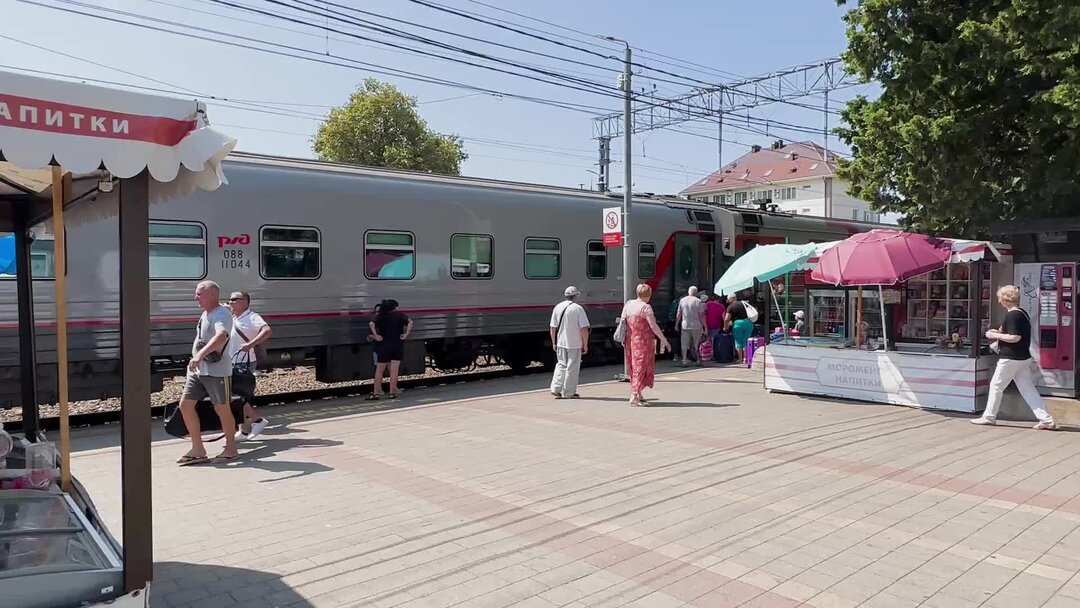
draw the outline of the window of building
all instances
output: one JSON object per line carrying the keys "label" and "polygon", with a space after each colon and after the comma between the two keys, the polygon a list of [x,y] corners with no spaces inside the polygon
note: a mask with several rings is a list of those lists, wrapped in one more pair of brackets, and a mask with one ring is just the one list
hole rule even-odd
{"label": "window of building", "polygon": [[601,241],[589,241],[587,244],[587,278],[592,279],[605,279],[607,276],[607,249]]}
{"label": "window of building", "polygon": [[[32,279],[55,279],[54,239],[49,238],[37,238],[32,241],[30,247],[30,262]],[[8,273],[0,272],[0,279],[15,279],[14,272]],[[0,232],[0,238],[9,236],[13,233],[7,232]],[[14,270],[16,260],[10,259],[10,269]]]}
{"label": "window of building", "polygon": [[852,219],[854,220],[858,220],[859,218],[859,212],[857,209],[853,209],[852,212]]}
{"label": "window of building", "polygon": [[488,279],[493,277],[493,237],[486,235],[467,235],[459,234],[452,236],[451,249],[451,276],[456,279]]}
{"label": "window of building", "polygon": [[409,280],[415,277],[415,239],[413,234],[408,232],[368,230],[364,238],[364,258],[365,276],[369,279]]}
{"label": "window of building", "polygon": [[796,197],[796,191],[797,191],[795,187],[786,187],[775,190],[775,196],[780,200],[794,200]]}
{"label": "window of building", "polygon": [[148,226],[149,240],[149,278],[168,280],[191,279],[202,279],[206,274],[206,256],[207,242],[203,225],[195,223],[151,221]]}
{"label": "window of building", "polygon": [[282,226],[263,226],[260,231],[260,272],[265,279],[305,279],[318,278],[321,272],[320,257],[320,232],[314,228]]}
{"label": "window of building", "polygon": [[640,279],[650,279],[655,277],[656,269],[656,247],[654,243],[648,242],[643,242],[639,244],[638,259],[638,274]]}
{"label": "window of building", "polygon": [[802,208],[801,214],[810,214],[811,212],[811,208]]}
{"label": "window of building", "polygon": [[561,271],[561,244],[558,239],[542,238],[526,238],[524,252],[525,262],[525,277],[529,279],[554,279],[559,278]]}
{"label": "window of building", "polygon": [[734,194],[734,201],[735,205],[746,205],[748,198],[748,192],[738,192]]}

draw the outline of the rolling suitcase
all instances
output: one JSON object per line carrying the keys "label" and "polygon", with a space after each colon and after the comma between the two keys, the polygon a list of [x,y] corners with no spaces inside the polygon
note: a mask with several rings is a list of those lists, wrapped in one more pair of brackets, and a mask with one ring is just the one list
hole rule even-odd
{"label": "rolling suitcase", "polygon": [[735,355],[734,339],[732,334],[728,333],[720,333],[716,338],[716,342],[713,349],[714,361],[718,363],[730,363],[734,361]]}

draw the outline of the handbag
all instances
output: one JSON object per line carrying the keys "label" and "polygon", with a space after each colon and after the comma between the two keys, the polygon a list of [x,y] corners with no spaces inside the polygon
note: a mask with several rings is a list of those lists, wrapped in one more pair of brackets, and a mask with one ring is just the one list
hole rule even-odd
{"label": "handbag", "polygon": [[[205,360],[209,363],[216,363],[220,362],[227,348],[229,340],[228,336],[220,350],[212,351],[205,356]],[[195,346],[197,352],[205,348],[207,342],[198,339]],[[197,327],[197,332],[201,331],[202,323],[202,319]]]}
{"label": "handbag", "polygon": [[624,304],[621,313],[619,313],[619,319],[616,320],[615,332],[615,336],[611,336],[620,344],[626,342],[626,318],[625,316],[626,308]]}
{"label": "handbag", "polygon": [[[265,367],[268,360],[268,356],[264,341],[261,343],[254,346],[253,349],[255,353],[256,361],[256,367],[261,364]],[[250,342],[251,340],[238,328],[234,322],[234,329],[241,339],[245,342]]]}
{"label": "handbag", "polygon": [[[183,438],[189,435],[178,403],[166,406],[163,424],[165,432],[172,437]],[[197,402],[195,407],[200,423],[200,428],[203,433],[210,431],[221,431],[221,424],[220,419],[209,401],[204,399]],[[243,406],[246,398],[234,394],[231,399],[230,408],[237,423],[243,421]],[[224,433],[219,436],[205,441],[214,442],[224,439]]]}
{"label": "handbag", "polygon": [[757,309],[748,301],[744,301],[743,305],[747,315],[748,320],[749,320],[753,323],[757,322],[759,317],[759,313]]}

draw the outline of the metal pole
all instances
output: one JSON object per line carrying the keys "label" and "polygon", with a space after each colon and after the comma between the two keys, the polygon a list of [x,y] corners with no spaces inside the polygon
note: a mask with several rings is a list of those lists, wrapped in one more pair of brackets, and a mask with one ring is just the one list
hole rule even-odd
{"label": "metal pole", "polygon": [[718,121],[718,163],[717,165],[718,169],[723,167],[723,121],[724,113],[720,111]]}
{"label": "metal pole", "polygon": [[30,253],[29,214],[28,207],[32,203],[28,200],[13,202],[13,231],[15,236],[17,305],[18,309],[20,368],[20,381],[22,408],[22,427],[25,438],[31,442],[37,442],[39,429],[38,394],[38,385],[33,294],[33,283],[31,273]]}
{"label": "metal pole", "polygon": [[882,322],[882,339],[884,347],[884,351],[888,352],[887,324],[886,320],[885,307],[883,296],[883,288],[879,284],[879,295],[880,311]]}
{"label": "metal pole", "polygon": [[635,288],[631,273],[631,262],[630,223],[632,200],[632,143],[633,123],[631,97],[632,93],[631,77],[632,73],[632,52],[629,44],[625,42],[624,76],[623,81],[624,103],[624,165],[625,169],[624,186],[623,220],[622,224],[623,234],[623,278],[624,300],[629,300],[635,296]]}
{"label": "metal pole", "polygon": [[68,193],[65,188],[65,182],[62,168],[55,164],[52,168],[52,199],[54,246],[54,264],[55,274],[54,285],[55,297],[57,378],[57,398],[60,411],[61,485],[65,492],[71,492],[69,405],[68,398],[68,360],[66,274],[66,236],[64,220],[64,206]]}
{"label": "metal pole", "polygon": [[149,219],[150,175],[145,169],[137,176],[120,181],[119,199],[120,283],[120,352],[122,373],[121,442],[122,538],[125,591],[129,593],[145,587],[153,579],[153,554],[151,450],[151,417],[146,405],[151,395],[149,249],[148,225]]}

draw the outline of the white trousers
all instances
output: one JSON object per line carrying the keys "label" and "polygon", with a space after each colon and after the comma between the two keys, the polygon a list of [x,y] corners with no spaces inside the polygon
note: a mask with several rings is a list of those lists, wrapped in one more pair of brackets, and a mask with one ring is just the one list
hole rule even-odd
{"label": "white trousers", "polygon": [[558,347],[556,351],[557,361],[550,389],[551,393],[568,397],[576,394],[577,390],[582,353],[581,349],[570,349]]}
{"label": "white trousers", "polygon": [[1031,359],[1021,360],[999,359],[989,386],[988,402],[982,417],[992,420],[997,418],[1004,392],[1010,382],[1015,382],[1021,395],[1038,420],[1042,422],[1053,422],[1053,418],[1046,410],[1041,397],[1033,381],[1033,363]]}

